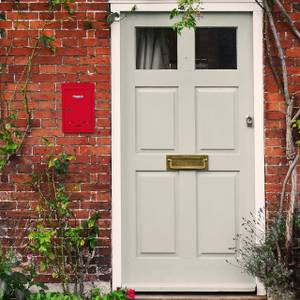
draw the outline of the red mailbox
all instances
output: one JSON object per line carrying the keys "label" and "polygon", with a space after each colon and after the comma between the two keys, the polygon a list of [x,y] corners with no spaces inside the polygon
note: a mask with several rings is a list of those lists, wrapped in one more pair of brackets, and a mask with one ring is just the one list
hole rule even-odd
{"label": "red mailbox", "polygon": [[62,91],[62,118],[63,132],[94,132],[94,122],[95,124],[94,115],[94,83],[63,83],[61,87]]}

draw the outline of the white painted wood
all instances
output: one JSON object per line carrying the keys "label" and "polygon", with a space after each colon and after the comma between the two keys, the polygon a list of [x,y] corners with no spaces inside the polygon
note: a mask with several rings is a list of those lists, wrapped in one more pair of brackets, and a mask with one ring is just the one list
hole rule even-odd
{"label": "white painted wood", "polygon": [[[222,256],[231,256],[235,253],[232,249],[235,245],[234,241],[232,238],[236,233],[236,217],[238,214],[237,200],[238,192],[238,172],[209,172],[201,173],[197,173],[198,189],[201,193],[205,195],[205,201],[198,196],[197,203],[197,211],[198,247],[198,256],[204,258],[207,256],[217,255]],[[209,227],[209,232],[204,229]],[[219,226],[215,226],[217,222]]]}
{"label": "white painted wood", "polygon": [[[178,70],[135,70],[135,28],[154,25],[159,27],[170,26],[172,21],[168,20],[167,15],[146,15],[137,13],[123,20],[121,31],[121,73],[124,78],[121,83],[122,97],[121,106],[122,148],[122,176],[125,180],[122,187],[122,258],[122,284],[143,291],[148,290],[157,291],[162,283],[170,290],[190,291],[187,285],[194,283],[190,290],[207,291],[227,291],[229,286],[235,291],[254,291],[256,286],[254,279],[248,276],[232,265],[235,261],[234,254],[227,248],[232,247],[235,234],[244,232],[242,225],[242,217],[249,217],[254,210],[254,151],[253,128],[247,128],[244,115],[253,115],[252,55],[252,19],[250,14],[204,14],[198,26],[209,27],[213,26],[237,28],[237,69],[229,71],[217,70],[195,70],[195,58],[194,47],[186,47],[192,44],[195,37],[193,31],[185,30],[178,38]],[[175,172],[166,171],[165,155],[171,147],[176,153],[201,154],[209,154],[209,171],[203,173],[178,171],[176,176],[178,184],[174,185]],[[174,123],[177,124],[178,143],[174,149]],[[201,149],[196,149],[196,136],[201,142]],[[176,97],[178,102],[177,114],[174,106]],[[152,165],[145,169],[146,164]]]}
{"label": "white painted wood", "polygon": [[[112,287],[116,288],[121,285],[122,280],[121,275],[122,271],[121,266],[121,168],[120,158],[121,154],[121,131],[120,108],[120,23],[117,22],[112,25],[112,190],[113,217],[112,220],[112,257],[113,278]],[[262,10],[258,5],[245,3],[225,3],[215,3],[205,6],[205,11],[248,11],[253,13],[253,42],[254,80],[254,93],[255,103],[254,107],[255,123],[255,196],[257,208],[264,207],[264,162],[263,139],[263,66],[262,52],[263,50],[262,41]],[[149,1],[138,7],[139,11],[169,11],[175,6],[167,1],[162,2],[158,1]],[[128,4],[118,4],[115,0],[112,6],[112,11],[130,11],[132,7],[132,1]],[[265,291],[260,283],[258,286],[258,294],[264,295]]]}
{"label": "white painted wood", "polygon": [[120,84],[120,27],[118,22],[111,24],[111,30],[112,36],[111,40],[112,72],[111,76],[112,86],[111,97],[112,95],[112,285],[114,289],[121,286],[122,281],[121,274],[121,255],[122,251],[121,236],[121,183],[121,135],[120,131],[121,127],[121,115],[120,100],[121,96],[120,91],[121,91]]}
{"label": "white painted wood", "polygon": [[[196,98],[197,116],[196,120],[197,126],[197,150],[206,150],[223,149],[234,150],[236,146],[237,130],[236,126],[238,109],[237,88],[235,87],[204,87],[196,89]],[[222,125],[218,122],[212,122],[212,120],[222,120]]]}
{"label": "white painted wood", "polygon": [[[255,10],[253,13],[253,34],[255,41],[253,49],[254,73],[254,99],[255,103],[254,108],[254,117],[255,125],[254,123],[255,137],[255,189],[256,209],[256,213],[261,209],[265,210],[265,189],[264,166],[264,97],[263,74],[263,14],[262,10]],[[257,279],[257,295],[266,295],[266,291],[262,283]]]}
{"label": "white painted wood", "polygon": [[[138,225],[137,232],[137,239],[139,244],[137,246],[137,257],[142,257],[148,254],[158,254],[162,253],[169,254],[176,254],[176,194],[177,190],[176,183],[176,179],[177,175],[173,172],[169,173],[157,172],[139,172],[137,175],[137,199],[139,199],[137,206]],[[157,233],[154,235],[148,234],[153,231]]]}
{"label": "white painted wood", "polygon": [[[135,4],[137,12],[168,12],[177,7],[175,2],[150,2],[152,3],[146,2],[136,2],[138,3],[132,2],[111,2],[111,10],[115,12],[116,11],[126,12],[130,11]],[[244,12],[249,11],[251,12],[256,11],[260,11],[261,9],[258,4],[254,3],[245,3],[239,2],[235,3],[229,2],[231,3],[223,3],[218,2],[214,3],[202,3],[202,12],[208,11],[223,12]]]}
{"label": "white painted wood", "polygon": [[[160,150],[158,149],[173,150],[175,147],[175,114],[177,94],[178,92],[176,88],[155,88],[140,87],[136,89],[137,129],[137,150]],[[156,134],[158,132],[161,134]]]}

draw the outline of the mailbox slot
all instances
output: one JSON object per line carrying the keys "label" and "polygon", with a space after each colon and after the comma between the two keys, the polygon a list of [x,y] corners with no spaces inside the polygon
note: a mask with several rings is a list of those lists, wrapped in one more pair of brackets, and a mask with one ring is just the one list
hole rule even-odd
{"label": "mailbox slot", "polygon": [[94,116],[94,84],[90,83],[65,83],[61,85],[62,95],[62,122],[63,132],[70,133],[90,132],[94,132],[95,123]]}
{"label": "mailbox slot", "polygon": [[208,156],[206,155],[167,155],[166,158],[166,169],[169,170],[198,170],[207,171],[208,169]]}

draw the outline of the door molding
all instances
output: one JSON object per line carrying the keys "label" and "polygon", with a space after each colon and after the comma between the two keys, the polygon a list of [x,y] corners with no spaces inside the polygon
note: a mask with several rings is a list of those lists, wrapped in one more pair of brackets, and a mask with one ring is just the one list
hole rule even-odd
{"label": "door molding", "polygon": [[[219,3],[202,3],[203,12],[251,12],[253,17],[253,62],[254,114],[255,123],[254,127],[255,185],[255,205],[256,211],[265,207],[264,197],[265,199],[264,158],[264,118],[263,109],[264,105],[263,74],[263,12],[261,7],[255,3],[250,2],[240,3],[224,3],[224,0],[219,0]],[[122,282],[121,257],[122,250],[121,237],[122,230],[121,225],[121,186],[122,182],[121,173],[121,104],[121,63],[120,59],[121,49],[120,22],[114,22],[111,26],[111,51],[112,117],[112,288],[114,289],[121,286]],[[120,13],[130,11],[135,4],[137,12],[169,12],[176,6],[176,2],[156,0],[150,1],[133,1],[129,3],[123,0],[111,0],[111,11]],[[257,280],[257,295],[264,295],[265,291],[262,285]]]}

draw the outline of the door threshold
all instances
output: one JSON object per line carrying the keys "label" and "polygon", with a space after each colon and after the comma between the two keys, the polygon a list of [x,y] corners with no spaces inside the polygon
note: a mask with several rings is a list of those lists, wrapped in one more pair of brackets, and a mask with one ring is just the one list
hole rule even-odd
{"label": "door threshold", "polygon": [[171,292],[173,293],[163,292],[137,292],[135,300],[267,300],[266,296],[258,296],[254,293],[232,293],[224,292],[218,293],[214,292],[208,293],[200,292],[202,293],[195,293],[181,292],[177,293]]}

